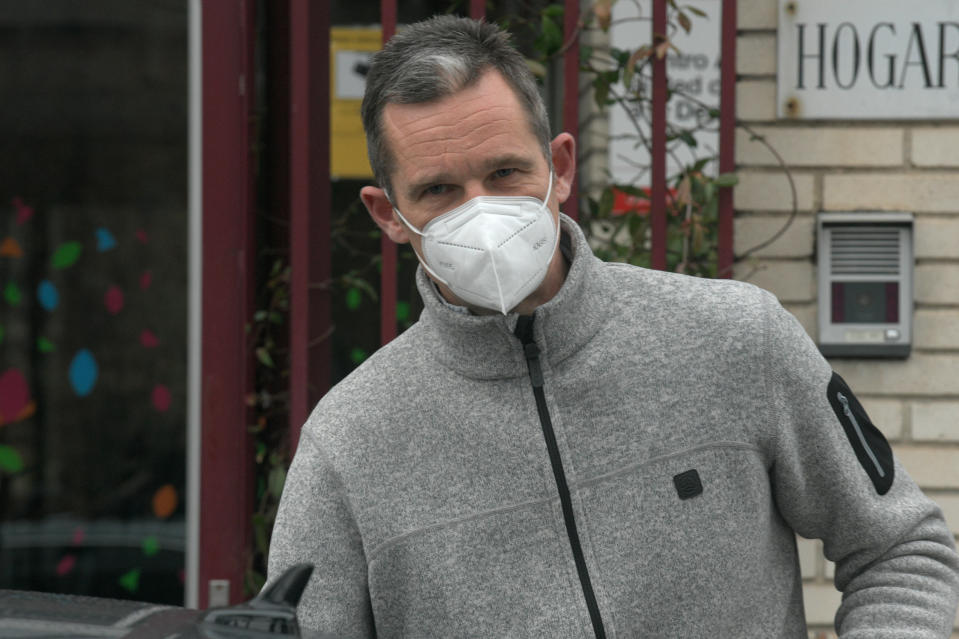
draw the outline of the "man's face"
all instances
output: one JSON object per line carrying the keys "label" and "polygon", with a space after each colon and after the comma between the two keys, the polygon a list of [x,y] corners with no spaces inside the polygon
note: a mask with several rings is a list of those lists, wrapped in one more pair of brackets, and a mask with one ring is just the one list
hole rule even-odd
{"label": "man's face", "polygon": [[[393,202],[411,224],[421,229],[432,219],[479,195],[526,195],[543,199],[548,189],[549,166],[532,131],[525,111],[508,83],[497,72],[488,72],[472,85],[437,102],[418,104],[388,104],[383,111],[383,130],[394,160],[394,170],[391,176]],[[418,250],[418,236],[412,234],[410,239]]]}
{"label": "man's face", "polygon": [[[394,160],[389,203],[380,188],[366,187],[360,192],[363,200],[378,225],[396,242],[410,242],[421,256],[421,238],[406,227],[392,211],[394,205],[414,227],[421,230],[433,219],[478,196],[530,196],[543,199],[549,189],[549,165],[531,128],[527,114],[513,90],[497,71],[488,71],[473,85],[435,102],[416,104],[387,104],[382,113],[383,132]],[[573,142],[569,134],[561,134],[552,143],[557,179],[548,206],[558,224],[559,204],[568,197],[573,168]],[[550,280],[552,289],[558,276],[560,284],[564,275],[557,273]],[[455,303],[445,286],[439,285],[445,296]],[[563,263],[557,250],[555,261],[558,269]]]}

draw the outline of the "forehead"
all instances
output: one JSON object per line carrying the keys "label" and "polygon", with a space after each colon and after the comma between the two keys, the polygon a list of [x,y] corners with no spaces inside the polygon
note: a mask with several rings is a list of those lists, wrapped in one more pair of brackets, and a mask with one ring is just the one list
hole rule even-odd
{"label": "forehead", "polygon": [[454,94],[433,102],[414,104],[388,104],[383,111],[383,128],[394,162],[392,179],[397,187],[403,182],[416,182],[435,174],[467,177],[470,173],[483,170],[493,158],[500,156],[528,157],[531,162],[541,154],[538,142],[532,131],[527,113],[513,90],[497,72],[489,71],[471,85]]}

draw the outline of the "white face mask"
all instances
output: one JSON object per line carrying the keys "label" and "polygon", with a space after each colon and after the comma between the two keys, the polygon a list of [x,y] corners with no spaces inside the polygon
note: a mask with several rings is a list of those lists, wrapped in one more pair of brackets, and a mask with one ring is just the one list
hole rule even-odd
{"label": "white face mask", "polygon": [[412,231],[423,238],[421,264],[435,280],[447,286],[455,295],[469,304],[506,314],[537,289],[544,279],[558,243],[559,233],[548,205],[553,176],[550,171],[548,192],[544,201],[529,196],[479,196],[429,221],[421,231],[412,226],[394,206],[394,211]]}

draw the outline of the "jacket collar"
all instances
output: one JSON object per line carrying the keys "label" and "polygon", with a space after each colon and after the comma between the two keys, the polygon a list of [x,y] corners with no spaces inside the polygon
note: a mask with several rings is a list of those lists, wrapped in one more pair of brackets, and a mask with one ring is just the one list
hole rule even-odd
{"label": "jacket collar", "polygon": [[[425,307],[419,320],[430,351],[441,364],[468,377],[487,379],[525,375],[527,367],[520,341],[513,335],[517,314],[481,316],[463,314],[446,304],[422,268],[417,267],[416,282]],[[535,310],[534,337],[540,347],[541,355],[554,365],[576,352],[593,336],[610,316],[613,290],[601,262],[593,255],[579,226],[565,215],[560,215],[561,229],[571,240],[572,259],[565,282],[552,299]]]}

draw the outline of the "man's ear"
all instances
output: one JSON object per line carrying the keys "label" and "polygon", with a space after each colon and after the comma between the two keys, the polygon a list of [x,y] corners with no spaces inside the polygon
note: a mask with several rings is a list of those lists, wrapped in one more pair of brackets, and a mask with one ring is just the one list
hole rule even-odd
{"label": "man's ear", "polygon": [[399,244],[409,242],[409,237],[407,229],[394,213],[392,205],[388,199],[384,190],[373,186],[366,186],[361,189],[360,197],[377,226],[394,242]]}
{"label": "man's ear", "polygon": [[553,189],[560,204],[568,199],[575,176],[576,162],[575,140],[569,133],[563,132],[556,136],[550,144],[554,170],[554,185]]}

